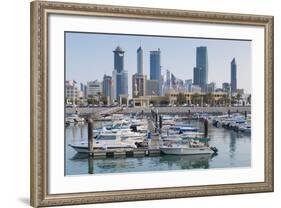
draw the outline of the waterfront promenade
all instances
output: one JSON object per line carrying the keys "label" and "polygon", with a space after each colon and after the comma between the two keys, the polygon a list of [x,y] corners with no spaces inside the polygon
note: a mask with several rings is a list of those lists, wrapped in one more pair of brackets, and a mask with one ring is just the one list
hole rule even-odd
{"label": "waterfront promenade", "polygon": [[251,106],[241,106],[237,107],[134,107],[136,108],[128,107],[105,107],[83,108],[66,108],[66,114],[75,113],[77,109],[77,111],[82,115],[96,115],[107,114],[118,113],[129,114],[133,113],[142,112],[142,110],[144,114],[152,113],[151,112],[152,109],[158,111],[159,114],[185,114],[189,112],[190,110],[190,113],[226,113],[230,110],[231,113],[237,112],[237,111],[242,113],[246,111],[248,112],[246,113],[251,113]]}

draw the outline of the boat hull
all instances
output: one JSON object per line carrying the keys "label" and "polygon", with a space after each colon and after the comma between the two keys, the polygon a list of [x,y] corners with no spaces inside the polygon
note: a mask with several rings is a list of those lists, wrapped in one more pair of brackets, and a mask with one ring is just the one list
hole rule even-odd
{"label": "boat hull", "polygon": [[195,148],[182,148],[166,147],[161,147],[160,149],[162,153],[172,155],[192,155],[209,154],[213,154],[214,152],[214,151],[207,147]]}

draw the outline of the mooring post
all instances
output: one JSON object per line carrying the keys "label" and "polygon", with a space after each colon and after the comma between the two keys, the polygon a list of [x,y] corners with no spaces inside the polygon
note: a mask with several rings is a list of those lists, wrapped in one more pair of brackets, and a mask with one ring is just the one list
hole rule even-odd
{"label": "mooring post", "polygon": [[157,133],[158,127],[158,114],[156,114],[155,117],[155,133]]}
{"label": "mooring post", "polygon": [[93,156],[93,121],[90,117],[88,120],[87,118],[88,126],[88,148],[89,156]]}
{"label": "mooring post", "polygon": [[228,117],[230,117],[231,113],[229,108],[228,113]]}
{"label": "mooring post", "polygon": [[93,168],[94,170],[93,165],[93,157],[91,156],[89,157],[88,158],[88,172],[89,174],[93,174],[94,173]]}
{"label": "mooring post", "polygon": [[159,132],[161,135],[162,125],[162,116],[160,114],[159,119]]}
{"label": "mooring post", "polygon": [[208,121],[206,118],[204,121],[204,136],[207,137],[208,135]]}
{"label": "mooring post", "polygon": [[247,111],[245,110],[244,116],[245,114],[245,119],[247,119]]}
{"label": "mooring post", "polygon": [[191,118],[191,112],[192,111],[188,110],[188,120],[190,124]]}

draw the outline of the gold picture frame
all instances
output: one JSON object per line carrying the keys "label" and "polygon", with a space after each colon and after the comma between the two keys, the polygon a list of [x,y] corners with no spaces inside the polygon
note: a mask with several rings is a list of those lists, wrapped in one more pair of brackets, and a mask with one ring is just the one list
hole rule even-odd
{"label": "gold picture frame", "polygon": [[[270,16],[208,12],[149,8],[137,8],[131,7],[69,3],[53,2],[35,1],[31,3],[31,109],[31,201],[31,205],[35,207],[48,206],[69,205],[114,202],[177,198],[188,197],[220,195],[249,193],[266,192],[272,192],[274,187],[273,178],[273,119],[274,114],[273,101],[273,22],[274,18]],[[265,29],[264,37],[265,54],[264,73],[265,93],[264,114],[265,118],[264,123],[265,130],[264,139],[264,150],[265,156],[264,165],[264,182],[234,184],[212,185],[181,187],[144,189],[138,190],[110,191],[64,194],[49,194],[48,189],[48,105],[48,50],[47,46],[48,40],[48,14],[65,14],[69,15],[86,16],[119,17],[126,18],[171,21],[206,23],[246,25],[253,26],[260,26]]]}

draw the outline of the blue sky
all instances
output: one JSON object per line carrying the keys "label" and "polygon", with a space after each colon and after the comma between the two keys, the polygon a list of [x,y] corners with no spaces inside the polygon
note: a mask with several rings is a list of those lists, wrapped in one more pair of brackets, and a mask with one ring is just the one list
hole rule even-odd
{"label": "blue sky", "polygon": [[221,87],[221,83],[226,82],[230,82],[230,62],[235,57],[237,65],[237,74],[238,88],[244,88],[247,92],[251,92],[251,41],[211,39],[167,37],[122,35],[87,33],[80,33],[66,32],[65,39],[66,77],[67,81],[73,79],[85,83],[91,80],[102,80],[104,74],[112,76],[113,66],[113,50],[119,45],[125,52],[125,70],[127,70],[129,75],[129,92],[131,95],[132,76],[137,70],[137,48],[141,45],[144,52],[144,72],[149,79],[149,51],[160,48],[161,52],[161,56],[162,74],[165,74],[168,68],[176,77],[184,80],[193,78],[193,68],[196,62],[196,47],[201,46],[207,46],[209,70],[208,77],[208,82],[216,82],[217,87]]}

